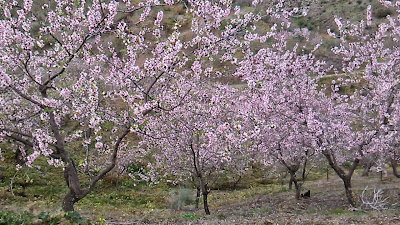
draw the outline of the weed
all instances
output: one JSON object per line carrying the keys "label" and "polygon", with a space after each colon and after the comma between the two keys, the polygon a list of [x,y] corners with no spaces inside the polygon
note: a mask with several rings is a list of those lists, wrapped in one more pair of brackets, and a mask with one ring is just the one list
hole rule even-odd
{"label": "weed", "polygon": [[87,219],[81,216],[78,212],[73,211],[71,212],[66,212],[63,217],[67,220],[72,223],[77,224],[83,225],[88,224],[88,223]]}
{"label": "weed", "polygon": [[333,209],[328,211],[328,214],[333,215],[341,215],[349,213],[349,211],[339,208],[335,209]]}
{"label": "weed", "polygon": [[172,191],[170,198],[170,208],[176,210],[180,210],[185,206],[193,203],[194,202],[193,195],[191,190],[187,188],[179,188],[179,189]]}
{"label": "weed", "polygon": [[199,216],[195,214],[189,213],[187,213],[183,215],[183,217],[184,219],[195,220],[199,219]]}
{"label": "weed", "polygon": [[106,224],[106,219],[105,219],[101,216],[99,215],[96,220],[95,223],[95,224],[100,225],[106,225],[107,223]]}
{"label": "weed", "polygon": [[52,216],[50,212],[46,211],[45,212],[41,212],[38,216],[38,217],[42,222],[44,224],[55,225],[60,223],[61,218],[57,216]]}
{"label": "weed", "polygon": [[227,218],[227,216],[226,215],[221,213],[217,213],[216,216],[218,219],[223,220]]}
{"label": "weed", "polygon": [[31,224],[31,223],[34,218],[34,216],[26,211],[22,212],[2,211],[0,211],[0,225],[26,225]]}
{"label": "weed", "polygon": [[327,214],[332,215],[346,215],[350,214],[357,215],[365,214],[365,212],[361,210],[352,211],[345,209],[340,208],[336,208],[336,209],[329,210],[327,213]]}

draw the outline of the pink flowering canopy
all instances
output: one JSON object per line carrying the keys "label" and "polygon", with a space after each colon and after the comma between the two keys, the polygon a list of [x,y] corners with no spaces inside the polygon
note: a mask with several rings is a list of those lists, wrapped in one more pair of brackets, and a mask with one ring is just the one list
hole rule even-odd
{"label": "pink flowering canopy", "polygon": [[184,103],[185,107],[179,107],[169,111],[161,111],[155,116],[150,119],[142,133],[143,138],[141,145],[148,150],[143,151],[144,155],[151,153],[154,159],[148,166],[150,170],[148,174],[143,178],[157,182],[161,179],[176,183],[195,178],[198,174],[196,173],[202,173],[205,179],[211,184],[213,179],[217,179],[219,175],[228,169],[228,164],[243,164],[242,170],[246,170],[246,166],[245,153],[238,154],[240,139],[238,125],[238,120],[242,119],[232,110],[239,105],[235,100],[237,95],[236,91],[228,86],[215,84],[213,85],[204,85],[200,86],[189,95],[186,102]]}
{"label": "pink flowering canopy", "polygon": [[[356,85],[361,86],[354,94],[351,98],[353,103],[353,110],[357,116],[354,121],[356,133],[355,146],[358,146],[358,153],[361,155],[370,153],[384,157],[389,155],[393,157],[398,148],[399,137],[398,132],[400,123],[399,122],[400,105],[399,80],[400,65],[399,60],[400,50],[396,47],[392,47],[398,45],[400,36],[398,32],[400,25],[400,17],[394,18],[389,15],[386,19],[386,22],[380,23],[377,28],[372,28],[372,6],[367,7],[367,19],[356,25],[345,21],[338,17],[335,20],[339,29],[339,34],[330,34],[335,37],[340,38],[341,44],[333,49],[334,53],[340,55],[343,59],[343,70],[347,75],[346,80],[341,81],[345,85]],[[392,7],[398,12],[400,12],[400,2],[380,1],[386,7]]]}
{"label": "pink flowering canopy", "polygon": [[[127,165],[141,155],[152,156],[148,174],[141,174],[142,178],[154,181],[163,177],[175,183],[195,177],[209,184],[227,169],[236,169],[241,173],[247,169],[252,158],[259,157],[268,165],[276,163],[297,164],[315,153],[322,153],[333,166],[354,158],[354,169],[358,164],[358,158],[370,154],[398,156],[399,130],[399,92],[400,54],[398,46],[400,17],[390,17],[376,29],[372,28],[372,7],[367,7],[367,20],[357,24],[342,21],[341,17],[334,17],[339,31],[336,35],[328,29],[328,34],[341,40],[340,45],[331,50],[343,58],[342,69],[346,74],[328,85],[321,85],[321,78],[331,69],[313,55],[320,45],[302,46],[292,41],[296,38],[309,39],[309,30],[292,28],[291,17],[306,15],[306,8],[294,7],[282,0],[270,1],[252,1],[252,9],[242,9],[226,0],[217,1],[197,0],[180,1],[172,0],[146,0],[133,4],[130,0],[110,1],[61,0],[38,4],[31,0],[17,1],[0,0],[0,143],[8,143],[3,151],[14,151],[22,164],[32,168],[39,157],[45,157],[49,165],[62,166],[69,192],[63,202],[63,210],[73,210],[73,204],[86,196],[101,179],[116,166],[118,157],[121,165]],[[237,89],[216,82],[226,75],[238,77],[246,82],[246,87]],[[340,93],[341,87],[357,85],[355,92],[348,95]],[[394,7],[400,14],[400,2],[381,1],[386,7]],[[83,187],[79,173],[85,173],[90,180],[88,187]],[[346,178],[351,177],[335,166],[338,175]],[[177,9],[177,15],[171,16],[167,11],[173,7]],[[172,27],[166,21],[167,17],[175,17]],[[269,28],[257,26],[264,21],[268,21]]]}
{"label": "pink flowering canopy", "polygon": [[[229,59],[239,46],[235,36],[243,35],[244,28],[254,20],[254,16],[238,16],[229,19],[232,9],[230,1],[190,1],[184,2],[169,0],[160,2],[151,0],[140,2],[134,5],[127,1],[90,1],[78,0],[56,1],[39,5],[27,0],[22,2],[14,1],[0,1],[0,101],[0,142],[11,142],[26,166],[32,166],[37,158],[42,155],[48,158],[48,164],[64,167],[64,172],[70,192],[64,200],[64,210],[74,210],[67,202],[75,202],[84,197],[102,177],[115,167],[117,157],[129,150],[132,139],[125,138],[130,134],[140,131],[147,122],[146,117],[153,111],[171,111],[185,103],[196,86],[204,80],[221,76],[225,72],[214,69],[212,61],[219,60],[218,55],[223,55]],[[181,7],[182,9],[173,27],[166,27],[163,9],[169,7]],[[82,188],[77,174],[80,170],[86,173],[91,181],[88,188]],[[82,159],[79,165],[70,156],[77,155]],[[218,30],[222,26],[226,26],[224,31]],[[112,160],[106,161],[110,155]]]}
{"label": "pink flowering canopy", "polygon": [[[349,150],[348,144],[351,140],[350,127],[351,112],[348,111],[349,105],[349,97],[338,94],[334,86],[321,86],[320,81],[330,68],[322,61],[316,59],[314,53],[320,45],[312,46],[302,46],[298,44],[290,45],[295,38],[303,38],[309,41],[309,32],[305,29],[291,28],[290,17],[298,13],[299,9],[295,8],[290,10],[284,8],[283,5],[277,4],[276,9],[268,14],[273,22],[270,31],[261,34],[258,30],[253,31],[245,50],[245,55],[237,62],[238,66],[234,74],[247,82],[248,88],[242,92],[244,101],[240,109],[246,120],[246,132],[251,134],[252,148],[258,152],[266,165],[270,165],[276,163],[297,164],[316,152]],[[263,44],[261,48],[252,47],[252,42]],[[310,52],[306,52],[310,48],[314,49]]]}

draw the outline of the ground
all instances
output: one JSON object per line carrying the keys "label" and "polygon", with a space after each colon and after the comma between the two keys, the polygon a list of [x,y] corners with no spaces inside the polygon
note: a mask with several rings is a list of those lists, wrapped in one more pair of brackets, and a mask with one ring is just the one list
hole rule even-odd
{"label": "ground", "polygon": [[[389,176],[382,181],[378,176],[367,177],[361,176],[361,170],[358,170],[353,181],[353,190],[358,197],[367,186],[370,193],[373,189],[384,189],[384,197],[388,197],[387,204],[388,210],[378,211],[367,209],[363,206],[356,208],[351,207],[345,198],[342,181],[331,174],[329,181],[323,177],[307,182],[303,186],[304,192],[311,189],[311,199],[294,200],[294,191],[287,188],[287,183],[282,185],[278,183],[264,184],[253,182],[241,189],[235,190],[212,190],[209,198],[211,214],[210,216],[205,215],[200,204],[200,209],[195,210],[193,204],[186,205],[179,210],[172,210],[169,200],[173,188],[163,185],[148,187],[144,185],[138,188],[131,190],[122,183],[116,186],[103,183],[103,187],[82,201],[76,204],[76,209],[82,216],[100,224],[99,220],[108,224],[400,224],[399,207],[400,180]],[[33,198],[28,186],[26,189],[27,197],[13,196],[8,195],[0,200],[0,211],[27,211],[36,215],[44,211],[48,211],[53,214],[59,213],[59,200],[51,200],[45,197]]]}
{"label": "ground", "polygon": [[[305,185],[305,188],[311,189],[312,197],[298,201],[294,199],[294,195],[292,191],[287,191],[271,193],[265,193],[260,186],[251,191],[247,190],[237,191],[228,194],[222,191],[216,191],[214,198],[218,198],[223,199],[224,195],[237,195],[237,199],[221,200],[211,208],[212,212],[212,216],[207,216],[200,210],[174,213],[165,211],[161,214],[154,212],[148,214],[139,219],[138,218],[125,222],[125,224],[237,224],[400,224],[400,216],[396,215],[398,211],[396,204],[399,200],[398,190],[399,185],[399,181],[382,183],[377,179],[372,178],[365,181],[358,178],[356,180],[355,191],[359,194],[367,183],[370,187],[384,188],[388,196],[390,196],[389,204],[392,209],[380,212],[376,211],[357,209],[349,206],[345,198],[341,181],[337,179],[329,181],[317,181]],[[246,197],[244,193],[254,192],[255,196]],[[115,220],[108,221],[115,224],[121,224],[121,221]]]}

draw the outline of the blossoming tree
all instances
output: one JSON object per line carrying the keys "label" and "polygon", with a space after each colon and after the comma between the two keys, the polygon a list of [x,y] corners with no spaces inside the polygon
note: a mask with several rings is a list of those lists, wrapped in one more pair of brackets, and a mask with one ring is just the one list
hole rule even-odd
{"label": "blossoming tree", "polygon": [[[242,23],[235,28],[221,32],[216,29],[231,12],[230,2],[226,1],[211,2],[205,1],[143,1],[134,5],[129,1],[97,1],[72,0],[43,3],[27,0],[23,1],[0,1],[0,141],[18,144],[19,155],[28,167],[33,165],[38,157],[47,157],[49,165],[62,166],[66,184],[69,190],[62,203],[64,211],[72,211],[75,203],[86,196],[103,177],[115,167],[120,149],[129,147],[129,135],[140,130],[145,123],[145,118],[153,110],[171,110],[181,104],[191,90],[190,85],[200,78],[196,75],[188,76],[190,68],[212,72],[212,63],[205,64],[202,60],[226,50],[230,48],[229,43],[235,41],[235,36],[249,20]],[[162,10],[167,7],[182,7],[181,19],[167,30],[163,20],[164,14]],[[184,36],[180,31],[183,23],[188,24],[191,29]],[[89,178],[89,185],[84,188],[82,180]],[[75,159],[83,159],[84,164],[78,165]]]}
{"label": "blossoming tree", "polygon": [[[240,61],[236,74],[246,80],[250,90],[247,94],[252,102],[245,107],[250,117],[249,123],[253,124],[253,128],[258,134],[253,141],[253,145],[262,156],[267,164],[282,163],[291,175],[291,181],[295,182],[296,192],[296,198],[300,198],[300,185],[296,180],[296,172],[302,167],[302,173],[304,178],[306,166],[310,156],[316,153],[322,153],[328,160],[330,164],[344,181],[347,196],[352,196],[351,185],[348,181],[347,176],[339,167],[346,158],[339,155],[353,155],[354,151],[350,147],[353,142],[353,132],[350,128],[354,115],[349,103],[349,96],[340,94],[337,85],[321,86],[320,80],[329,68],[322,62],[315,59],[314,52],[319,46],[300,46],[296,43],[293,48],[288,44],[295,38],[301,38],[308,39],[308,31],[303,29],[287,29],[291,26],[290,19],[291,15],[297,13],[298,9],[289,10],[277,4],[277,9],[271,13],[271,17],[279,19],[280,23],[273,24],[270,31],[264,34],[255,33],[248,42],[257,41],[263,43],[263,48],[255,49],[249,45],[244,58]],[[305,49],[315,49],[306,53]],[[356,162],[355,166],[351,171],[355,169],[359,162]],[[349,197],[349,202],[353,199]],[[265,43],[268,38],[269,42]]]}
{"label": "blossoming tree", "polygon": [[[334,101],[336,94],[327,95],[325,89],[320,87],[318,83],[320,76],[325,74],[324,64],[314,59],[313,54],[298,54],[296,48],[287,51],[285,46],[282,50],[263,49],[257,52],[245,65],[250,65],[254,72],[243,74],[250,84],[254,84],[247,93],[252,102],[244,107],[248,115],[248,122],[256,134],[252,140],[253,146],[267,165],[280,163],[287,169],[291,176],[290,181],[294,182],[296,190],[296,198],[300,199],[300,190],[301,184],[297,183],[296,174],[301,168],[303,182],[306,176],[307,165],[315,154],[327,151],[324,147],[325,143],[321,143],[321,136],[332,139],[342,137],[349,132],[342,132],[349,128],[350,123],[345,120],[350,118],[343,112],[344,108]],[[341,141],[335,139],[335,143],[331,143],[330,150],[345,146]]]}
{"label": "blossoming tree", "polygon": [[148,149],[154,149],[151,151],[147,150],[143,152],[146,153],[150,152],[155,161],[148,165],[149,171],[147,178],[156,181],[164,178],[172,182],[177,183],[189,180],[193,178],[203,197],[205,214],[210,214],[208,203],[208,195],[214,184],[222,174],[230,169],[230,165],[242,165],[241,170],[246,170],[245,164],[250,160],[245,158],[245,151],[239,155],[241,139],[239,133],[240,127],[237,122],[241,119],[232,109],[238,106],[235,96],[235,90],[227,86],[222,86],[215,84],[211,86],[201,86],[196,88],[188,98],[184,106],[175,109],[171,111],[160,111],[155,117],[151,118],[142,133],[143,137],[142,145]]}
{"label": "blossoming tree", "polygon": [[[339,31],[338,35],[330,32],[332,37],[340,38],[341,44],[333,49],[334,53],[340,55],[343,59],[343,71],[347,74],[346,79],[342,81],[340,85],[357,85],[359,87],[351,97],[351,111],[355,114],[352,120],[353,126],[353,140],[351,144],[354,150],[353,163],[347,176],[339,167],[332,157],[327,159],[344,182],[350,184],[351,176],[354,170],[360,162],[361,158],[372,154],[378,160],[387,157],[393,158],[398,150],[399,110],[399,50],[396,46],[399,41],[399,35],[397,31],[399,28],[399,18],[387,17],[387,22],[380,23],[377,30],[372,27],[372,6],[367,7],[367,19],[359,24],[354,24],[342,21],[338,16],[335,20]],[[393,3],[388,1],[381,1],[385,7],[395,7],[399,13],[400,2]],[[350,202],[353,206],[356,204],[354,200]]]}

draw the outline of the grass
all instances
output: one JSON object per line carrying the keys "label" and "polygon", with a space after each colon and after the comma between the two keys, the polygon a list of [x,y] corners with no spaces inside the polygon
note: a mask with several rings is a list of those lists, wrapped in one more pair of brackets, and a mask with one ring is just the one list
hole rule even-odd
{"label": "grass", "polygon": [[332,209],[326,212],[327,215],[331,215],[335,216],[342,215],[358,215],[365,214],[364,212],[360,210],[354,211],[352,211],[340,208],[335,208],[337,209]]}
{"label": "grass", "polygon": [[201,217],[199,215],[191,213],[185,213],[182,217],[182,218],[190,220],[197,220]]}
{"label": "grass", "polygon": [[17,212],[11,211],[4,211],[0,210],[0,225],[29,225],[33,224],[37,225],[42,224],[50,225],[65,224],[77,224],[81,225],[94,224],[103,224],[98,222],[100,220],[94,221],[90,221],[83,217],[77,212],[54,212],[44,211],[37,215],[31,213],[26,211]]}
{"label": "grass", "polygon": [[[303,215],[321,218],[330,216],[336,218],[344,216],[361,222],[364,216],[370,217],[370,211],[350,211],[344,195],[342,182],[330,170],[330,180],[326,182],[326,170],[313,168],[309,173],[307,181],[303,186],[302,190],[311,190],[312,196],[310,200],[295,201],[294,196],[294,190],[288,190],[288,175],[284,180],[284,186],[278,177],[269,173],[270,169],[264,171],[259,168],[255,167],[255,171],[251,171],[247,177],[240,181],[239,189],[224,188],[219,190],[212,190],[209,196],[209,202],[212,215],[208,217],[204,215],[201,200],[199,210],[194,209],[193,201],[183,205],[178,209],[173,209],[169,200],[174,192],[178,193],[180,188],[164,183],[150,186],[146,183],[135,184],[130,178],[118,176],[114,173],[109,174],[105,180],[100,181],[93,192],[76,204],[75,208],[81,217],[99,225],[105,221],[151,221],[148,223],[160,223],[160,221],[175,221],[172,223],[188,223],[202,221],[217,221],[222,224],[231,224],[235,221],[250,221],[257,223],[263,218],[267,217],[273,221],[286,221],[272,216],[276,214],[286,219],[289,215],[297,217],[306,224],[315,223],[319,221],[308,221]],[[16,219],[29,213],[32,220],[40,220],[39,216],[48,221],[55,221],[72,219],[79,220],[79,215],[64,216],[61,211],[61,201],[68,190],[63,179],[61,168],[47,167],[43,158],[38,161],[40,169],[21,168],[15,176],[16,168],[7,162],[12,162],[13,152],[8,152],[4,155],[7,159],[0,163],[0,169],[5,176],[4,181],[0,183],[0,209],[4,212],[16,212],[21,214],[6,216],[12,219]],[[357,169],[354,176],[353,189],[356,195],[360,195],[365,186],[383,188],[391,198],[391,204],[400,201],[398,194],[399,190],[397,179],[381,182],[377,176],[361,177],[362,169]],[[15,175],[14,197],[10,191],[10,180]],[[388,218],[393,218],[396,207],[391,205],[392,211],[385,212]],[[195,195],[195,189],[189,189],[185,195]],[[221,187],[230,187],[222,182]],[[26,197],[21,196],[24,192]]]}
{"label": "grass", "polygon": [[[290,208],[293,201],[294,192],[287,189],[287,178],[284,185],[280,185],[278,179],[273,179],[261,177],[242,181],[248,185],[241,189],[235,190],[214,190],[210,193],[209,200],[214,219],[223,221],[233,218],[243,219],[243,215],[254,218],[261,217],[265,215],[272,215],[278,211],[278,215],[286,215],[283,211],[287,208],[299,216],[305,213],[314,216],[322,212],[334,217],[343,215],[359,217],[368,213],[361,211],[350,212],[345,206],[345,202],[341,199],[343,195],[342,187],[340,182],[322,183],[326,186],[318,186],[325,176],[325,170],[313,170],[310,174],[304,188],[313,188],[313,195],[324,196],[329,191],[338,196],[340,207],[336,205],[325,211],[315,208],[304,210]],[[76,204],[76,209],[86,217],[91,218],[101,224],[107,220],[120,219],[124,220],[133,218],[138,219],[145,217],[150,219],[196,221],[205,218],[201,210],[197,211],[187,207],[181,211],[170,211],[168,200],[172,188],[164,184],[149,187],[145,182],[136,186],[129,178],[115,178],[119,181],[117,185],[111,180],[100,181],[93,192]],[[22,168],[16,175],[14,181],[14,196],[10,191],[10,178],[15,175],[17,169],[13,165],[0,162],[0,171],[5,175],[4,182],[0,182],[0,209],[9,210],[0,212],[7,219],[14,219],[20,224],[24,224],[20,220],[26,220],[30,222],[40,216],[45,220],[58,217],[57,213],[60,207],[63,196],[68,192],[63,178],[61,169],[46,166],[43,158],[38,161],[40,169],[34,169]],[[316,11],[308,17],[295,19],[299,27],[307,27],[315,32],[319,32],[317,28],[325,32],[327,28],[334,25],[332,15],[341,14],[345,18],[356,20],[361,19],[368,1],[351,1],[324,1],[321,11]],[[183,7],[167,7],[165,15],[165,23],[170,24],[175,23],[178,14],[184,14]],[[379,183],[377,179],[371,178],[367,182],[358,180],[354,190],[358,192],[362,191],[364,185],[368,183]],[[358,84],[353,86],[343,86],[341,90],[344,93],[353,93]],[[321,84],[329,85],[338,77],[321,78]],[[328,49],[336,43],[328,36],[325,40]],[[14,159],[11,151],[5,152],[6,162]],[[262,205],[251,209],[255,203],[260,197]],[[78,215],[72,214],[65,217],[71,219],[79,219]],[[263,23],[261,28],[269,28],[269,23]],[[349,2],[353,10],[345,11],[349,6]],[[190,18],[182,26],[188,26]],[[386,13],[381,10],[376,16]],[[263,46],[251,46],[258,49]],[[16,213],[9,211],[19,209]],[[240,207],[245,208],[244,212],[241,211]],[[183,210],[192,210],[192,212],[187,212]]]}
{"label": "grass", "polygon": [[[344,196],[343,185],[331,172],[330,180],[326,182],[326,169],[314,169],[309,173],[308,180],[303,186],[303,190],[312,189],[312,198],[308,200],[296,201],[294,197],[294,190],[288,190],[288,176],[284,181],[284,185],[280,185],[280,180],[274,177],[264,178],[261,183],[259,176],[250,176],[242,181],[247,186],[234,190],[227,189],[219,190],[212,190],[209,196],[209,202],[212,215],[208,217],[203,214],[201,200],[199,210],[195,210],[193,204],[185,205],[180,209],[171,209],[169,199],[172,193],[180,190],[179,187],[172,187],[164,183],[157,185],[149,186],[145,183],[140,183],[135,186],[129,178],[117,176],[118,182],[111,182],[112,178],[101,182],[94,191],[76,204],[76,210],[81,214],[83,219],[99,224],[109,221],[148,221],[156,223],[163,221],[172,221],[183,224],[201,221],[212,221],[223,224],[231,224],[235,221],[251,221],[256,222],[261,221],[265,217],[273,221],[285,221],[289,215],[297,217],[306,224],[310,221],[305,218],[305,214],[312,218],[327,217],[337,218],[344,216],[361,222],[364,216],[371,216],[369,211],[349,211],[347,203]],[[42,218],[49,220],[62,220],[73,219],[80,220],[78,215],[65,216],[60,214],[61,199],[67,193],[59,168],[46,168],[42,167],[41,172],[46,171],[46,176],[41,176],[36,170],[20,171],[18,179],[23,180],[27,171],[30,178],[34,178],[33,182],[25,188],[26,197],[18,196],[12,196],[8,190],[10,183],[5,182],[0,184],[0,193],[4,193],[0,200],[0,210],[7,211],[18,209],[17,212],[24,216],[24,211],[28,212],[37,221],[40,214]],[[381,182],[374,176],[369,178],[361,177],[361,168],[355,172],[355,179],[353,183],[355,193],[360,194],[365,186],[374,184],[387,190],[390,195],[396,196],[398,191],[396,180],[389,182]],[[394,214],[388,211],[388,218],[392,218]],[[274,218],[275,213],[285,219]],[[9,177],[13,174],[14,170],[8,170],[11,174],[6,175]],[[40,193],[40,197],[35,197],[34,193]],[[266,173],[260,172],[260,176]],[[190,192],[194,195],[194,189]],[[390,200],[396,202],[396,198]]]}

